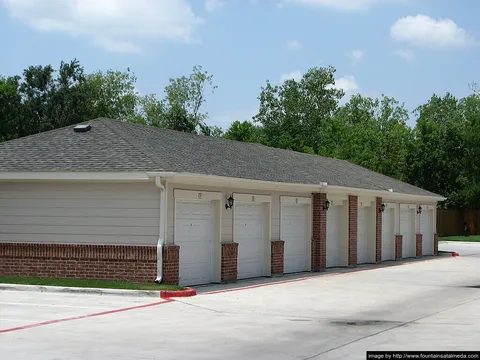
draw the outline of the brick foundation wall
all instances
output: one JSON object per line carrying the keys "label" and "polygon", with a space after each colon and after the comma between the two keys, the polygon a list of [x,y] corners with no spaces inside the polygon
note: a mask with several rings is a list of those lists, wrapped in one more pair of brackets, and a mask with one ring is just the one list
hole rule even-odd
{"label": "brick foundation wall", "polygon": [[423,235],[421,234],[416,234],[416,255],[417,257],[421,257],[423,254]]}
{"label": "brick foundation wall", "polygon": [[325,193],[312,193],[312,230],[311,253],[311,272],[317,272],[324,271],[326,267],[326,212],[323,208],[327,199]]}
{"label": "brick foundation wall", "polygon": [[357,252],[358,230],[358,196],[349,195],[348,198],[348,266],[353,267],[357,265]]}
{"label": "brick foundation wall", "polygon": [[395,238],[395,259],[398,260],[402,259],[403,255],[403,236],[401,235],[396,235]]}
{"label": "brick foundation wall", "polygon": [[284,241],[280,240],[275,240],[277,241],[271,241],[271,275],[274,276],[283,275],[284,271]]}
{"label": "brick foundation wall", "polygon": [[438,254],[438,235],[436,232],[434,235],[434,255],[437,256]]}
{"label": "brick foundation wall", "polygon": [[163,270],[162,283],[169,285],[178,285],[179,281],[179,254],[180,246],[176,245],[167,245],[163,247]]}
{"label": "brick foundation wall", "polygon": [[382,198],[378,197],[376,199],[375,217],[376,215],[376,223],[375,242],[376,246],[375,255],[376,253],[375,259],[378,264],[382,261],[382,232],[383,214],[381,211],[381,207],[383,200]]}
{"label": "brick foundation wall", "polygon": [[157,265],[156,246],[132,246],[98,245],[56,244],[28,243],[0,243],[0,275],[41,277],[46,278],[69,278],[84,279],[117,280],[135,282],[154,282],[157,272]]}
{"label": "brick foundation wall", "polygon": [[238,271],[237,267],[238,251],[238,243],[221,243],[221,282],[235,282],[237,279],[237,275]]}

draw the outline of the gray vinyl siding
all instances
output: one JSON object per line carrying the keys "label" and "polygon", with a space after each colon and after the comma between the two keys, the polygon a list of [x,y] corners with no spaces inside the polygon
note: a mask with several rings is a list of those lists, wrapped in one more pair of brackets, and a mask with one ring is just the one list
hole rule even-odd
{"label": "gray vinyl siding", "polygon": [[[226,199],[231,193],[236,193],[260,195],[267,195],[271,196],[271,240],[280,240],[280,196],[287,196],[310,197],[310,193],[291,193],[264,191],[236,188],[213,187],[201,186],[192,186],[181,184],[168,183],[167,192],[167,205],[168,209],[167,236],[167,244],[174,244],[174,189],[190,190],[195,191],[209,191],[222,193],[222,199]],[[221,242],[233,242],[233,211],[230,209],[225,209],[226,200],[223,200],[221,206],[222,216],[221,231]]]}
{"label": "gray vinyl siding", "polygon": [[84,244],[108,244],[153,245],[157,243],[159,232],[159,190],[154,183],[98,183],[8,182],[0,182],[0,242],[34,242]]}

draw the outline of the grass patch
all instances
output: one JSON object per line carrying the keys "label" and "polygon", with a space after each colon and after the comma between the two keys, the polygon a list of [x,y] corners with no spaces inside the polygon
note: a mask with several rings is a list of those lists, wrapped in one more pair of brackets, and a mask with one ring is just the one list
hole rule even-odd
{"label": "grass patch", "polygon": [[54,286],[71,287],[94,288],[116,289],[135,290],[183,290],[186,288],[181,286],[157,284],[152,281],[152,283],[133,283],[121,281],[93,280],[67,279],[59,279],[41,278],[17,276],[0,276],[0,283],[31,285]]}
{"label": "grass patch", "polygon": [[469,242],[480,242],[480,235],[473,235],[471,236],[453,236],[443,237],[439,237],[439,241],[450,241]]}

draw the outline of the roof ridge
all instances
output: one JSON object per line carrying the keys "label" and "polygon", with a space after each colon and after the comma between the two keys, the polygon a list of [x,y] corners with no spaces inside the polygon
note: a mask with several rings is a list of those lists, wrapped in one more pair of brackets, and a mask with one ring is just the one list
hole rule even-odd
{"label": "roof ridge", "polygon": [[154,153],[151,150],[140,144],[138,144],[135,138],[124,133],[124,131],[122,135],[118,130],[118,126],[116,130],[110,123],[117,122],[121,122],[127,124],[127,122],[122,120],[116,120],[105,118],[94,119],[100,122],[103,124],[116,134],[126,142],[130,145],[134,147],[143,154],[154,163],[158,165],[163,170],[168,170],[163,168],[165,167],[156,160],[158,160]]}

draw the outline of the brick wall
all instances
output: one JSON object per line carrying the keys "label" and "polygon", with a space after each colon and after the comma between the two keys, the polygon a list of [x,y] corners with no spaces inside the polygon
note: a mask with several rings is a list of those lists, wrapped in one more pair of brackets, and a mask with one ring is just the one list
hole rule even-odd
{"label": "brick wall", "polygon": [[177,245],[167,245],[163,247],[163,274],[162,283],[170,285],[178,285],[179,281],[179,253],[180,247]]}
{"label": "brick wall", "polygon": [[395,238],[395,259],[398,260],[402,259],[403,255],[403,236],[401,235],[396,235]]}
{"label": "brick wall", "polygon": [[434,254],[435,256],[438,255],[438,235],[436,232],[434,235]]}
{"label": "brick wall", "polygon": [[323,208],[327,199],[325,193],[312,193],[312,231],[311,254],[311,271],[314,272],[324,271],[326,267],[326,212]]}
{"label": "brick wall", "polygon": [[284,241],[280,240],[275,240],[277,241],[271,241],[271,274],[272,276],[279,275],[283,275],[284,271]]}
{"label": "brick wall", "polygon": [[348,266],[357,266],[357,251],[358,229],[358,196],[349,195],[348,200]]}
{"label": "brick wall", "polygon": [[416,234],[416,255],[417,257],[421,257],[423,254],[423,248],[422,250],[423,244],[423,235],[421,234]]}
{"label": "brick wall", "polygon": [[156,246],[130,246],[96,245],[51,244],[29,243],[0,243],[0,275],[25,276],[52,278],[70,278],[85,279],[118,280],[136,282],[154,282],[157,272],[157,265]]}
{"label": "brick wall", "polygon": [[221,243],[221,282],[233,282],[237,280],[237,275],[238,243]]}
{"label": "brick wall", "polygon": [[376,252],[376,262],[378,263],[382,261],[382,232],[383,214],[381,211],[381,207],[383,200],[382,198],[378,197],[376,199],[375,217],[376,215],[376,232],[375,236]]}

